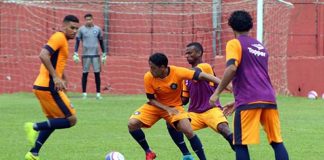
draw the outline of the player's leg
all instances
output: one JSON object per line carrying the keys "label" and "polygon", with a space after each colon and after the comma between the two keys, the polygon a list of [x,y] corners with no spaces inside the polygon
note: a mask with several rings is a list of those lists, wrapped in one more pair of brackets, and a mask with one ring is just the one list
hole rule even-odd
{"label": "player's leg", "polygon": [[96,97],[98,99],[102,99],[100,92],[101,84],[101,79],[100,74],[101,70],[100,57],[94,57],[92,58],[92,62],[94,73],[95,78],[96,90],[96,94],[97,92]]}
{"label": "player's leg", "polygon": [[233,134],[230,130],[227,122],[221,122],[223,123],[219,123],[217,126],[217,129],[220,134],[226,139],[233,151],[235,151],[235,149],[233,143]]}
{"label": "player's leg", "polygon": [[173,141],[178,147],[182,153],[183,155],[183,160],[191,160],[194,158],[191,155],[191,154],[188,149],[184,140],[184,137],[182,132],[178,131],[168,123],[166,123],[169,135],[170,135]]}
{"label": "player's leg", "polygon": [[261,115],[261,124],[262,124],[264,129],[267,134],[267,136],[268,140],[272,147],[275,153],[275,156],[276,160],[288,160],[289,158],[288,153],[283,143],[282,137],[281,136],[279,114],[277,109],[263,109]]}
{"label": "player's leg", "polygon": [[145,137],[145,135],[142,129],[140,129],[144,127],[148,128],[155,124],[160,118],[159,113],[163,111],[162,110],[150,105],[146,104],[142,105],[138,110],[136,110],[130,118],[128,122],[128,128],[129,132],[131,135],[142,148],[145,152],[146,156],[146,159],[149,160],[154,159],[156,156],[149,146],[149,145]]}
{"label": "player's leg", "polygon": [[206,159],[202,144],[198,136],[194,133],[189,120],[189,116],[187,112],[186,113],[183,107],[184,106],[176,106],[176,108],[179,112],[179,114],[167,117],[168,118],[164,117],[170,124],[174,125],[177,130],[183,132],[189,141],[193,150],[195,151],[200,160],[204,160]]}
{"label": "player's leg", "polygon": [[82,57],[83,75],[82,73],[82,86],[83,98],[87,98],[87,92],[86,90],[87,86],[87,82],[89,70],[91,62],[91,58],[89,57]]}
{"label": "player's leg", "polygon": [[191,126],[190,122],[188,118],[184,119],[179,120],[176,124],[175,123],[177,129],[185,134],[190,143],[192,148],[195,152],[199,158],[201,160],[205,160],[206,158],[203,148],[202,144],[199,138],[193,131],[191,127]]}
{"label": "player's leg", "polygon": [[236,155],[236,160],[250,160],[250,158],[247,144],[255,144],[259,143],[259,128],[261,112],[261,109],[251,109],[249,110],[238,110],[235,112],[234,119],[234,141],[233,139]]}
{"label": "player's leg", "polygon": [[233,143],[233,135],[228,125],[228,122],[221,109],[217,107],[218,108],[213,108],[203,113],[201,113],[199,114],[201,118],[207,125],[207,126],[211,128],[215,131],[219,133],[227,140],[230,145],[231,149],[235,151]]}
{"label": "player's leg", "polygon": [[36,90],[35,93],[41,104],[43,111],[49,119],[46,121],[35,123],[26,123],[25,126],[28,125],[30,131],[39,132],[38,136],[30,152],[26,154],[26,156],[31,154],[37,157],[41,148],[48,138],[53,132],[56,129],[60,129],[67,128],[71,127],[75,125],[77,120],[75,113],[75,111],[72,107],[69,100],[64,92],[58,92],[40,91]]}

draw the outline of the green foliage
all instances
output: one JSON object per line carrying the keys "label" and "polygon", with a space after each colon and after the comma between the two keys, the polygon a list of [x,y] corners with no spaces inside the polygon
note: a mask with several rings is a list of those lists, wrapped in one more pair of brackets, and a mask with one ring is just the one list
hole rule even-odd
{"label": "green foliage", "polygon": [[[127,160],[137,160],[144,159],[144,153],[139,146],[128,133],[127,124],[129,116],[140,106],[146,101],[145,95],[112,95],[106,96],[101,100],[96,100],[94,96],[84,100],[76,94],[70,94],[71,100],[77,110],[78,122],[76,126],[70,129],[56,130],[42,148],[40,153],[41,159],[52,160],[103,160],[107,152],[115,150],[121,152],[125,156]],[[323,147],[324,149],[324,131],[323,127],[324,121],[323,117],[324,111],[323,100],[307,100],[306,98],[286,97],[279,97],[278,100],[282,131],[283,138],[291,159],[296,160],[301,160],[306,159],[313,160],[322,159],[324,156]],[[38,102],[34,95],[29,93],[18,93],[14,94],[4,94],[0,95],[0,122],[0,159],[23,159],[25,154],[30,148],[26,140],[23,125],[26,121],[36,122],[45,120]],[[158,155],[158,160],[172,160],[181,159],[180,152],[172,141],[167,132],[164,120],[161,120],[150,129],[144,129],[146,136],[151,147]],[[220,135],[215,133],[210,129],[204,129],[197,132],[204,146],[207,158],[211,160],[225,160],[234,159],[234,154],[225,140]],[[252,145],[249,147],[251,158],[257,160],[261,159],[268,160],[274,159],[274,154],[263,132],[261,132],[261,144],[257,145]],[[224,95],[221,99],[224,103],[232,99],[231,95]],[[233,117],[229,117],[230,124]],[[187,145],[191,149],[189,144],[187,140]]]}

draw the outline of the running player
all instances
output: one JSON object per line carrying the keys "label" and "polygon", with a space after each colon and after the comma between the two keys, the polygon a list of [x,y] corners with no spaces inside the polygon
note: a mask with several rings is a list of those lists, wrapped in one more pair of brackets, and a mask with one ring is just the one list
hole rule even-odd
{"label": "running player", "polygon": [[27,134],[27,138],[32,146],[31,150],[25,155],[25,160],[39,160],[39,151],[47,139],[53,132],[56,129],[70,128],[76,124],[77,120],[76,113],[64,91],[66,88],[66,76],[64,75],[64,71],[67,61],[69,53],[68,40],[74,38],[78,29],[79,21],[77,17],[72,15],[66,15],[63,21],[62,31],[54,33],[50,38],[47,43],[41,51],[39,56],[42,63],[40,68],[40,72],[35,82],[34,81],[33,91],[40,103],[43,111],[48,120],[46,121],[34,123],[30,122],[25,123],[24,127]]}

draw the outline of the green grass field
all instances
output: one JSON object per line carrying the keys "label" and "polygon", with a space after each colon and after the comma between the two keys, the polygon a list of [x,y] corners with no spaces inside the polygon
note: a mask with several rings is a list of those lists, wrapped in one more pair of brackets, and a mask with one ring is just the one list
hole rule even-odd
{"label": "green grass field", "polygon": [[[132,112],[146,101],[145,95],[122,95],[124,96],[111,95],[105,96],[103,100],[98,101],[94,98],[89,98],[84,100],[73,94],[71,100],[77,110],[78,122],[76,126],[70,129],[56,130],[42,148],[40,154],[42,160],[103,160],[107,152],[115,150],[121,152],[127,160],[144,160],[144,153],[140,147],[132,138],[129,134],[127,128],[128,119]],[[324,156],[324,100],[308,100],[304,98],[286,97],[279,97],[278,101],[281,120],[282,133],[286,147],[292,160],[321,160]],[[30,148],[26,140],[23,128],[23,123],[29,121],[33,122],[45,120],[37,100],[32,93],[18,93],[16,94],[4,94],[0,95],[0,160],[8,159],[17,160],[23,159],[25,154]],[[151,148],[156,152],[158,156],[157,160],[180,160],[181,156],[180,152],[173,143],[166,130],[164,120],[162,119],[150,129],[145,129],[146,136]],[[227,143],[221,136],[206,128],[197,132],[204,146],[208,160],[229,160],[234,159],[234,155]],[[262,131],[261,138],[261,144],[257,145],[253,145],[249,147],[251,160],[274,160],[274,154],[271,148],[267,143],[264,133]],[[223,103],[232,99],[231,95],[225,95],[221,99]],[[233,118],[229,117],[230,124]]]}

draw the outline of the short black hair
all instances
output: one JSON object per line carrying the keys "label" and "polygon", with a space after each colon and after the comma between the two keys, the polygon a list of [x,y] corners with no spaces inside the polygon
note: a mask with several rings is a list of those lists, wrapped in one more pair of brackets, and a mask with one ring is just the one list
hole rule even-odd
{"label": "short black hair", "polygon": [[198,42],[191,42],[193,43],[189,43],[186,47],[189,47],[194,46],[197,51],[198,51],[199,53],[200,51],[202,56],[204,51],[202,45]]}
{"label": "short black hair", "polygon": [[88,13],[84,15],[84,18],[90,17],[93,18],[93,15],[89,13]]}
{"label": "short black hair", "polygon": [[79,23],[79,20],[76,16],[72,15],[67,15],[66,17],[65,15],[63,22],[72,22]]}
{"label": "short black hair", "polygon": [[161,67],[163,64],[166,68],[168,65],[168,60],[167,56],[163,53],[160,53],[158,52],[153,54],[149,57],[149,61],[156,65],[156,66]]}
{"label": "short black hair", "polygon": [[238,10],[233,12],[228,20],[228,24],[234,31],[243,32],[249,31],[253,26],[253,20],[250,14],[246,11],[242,10]]}

